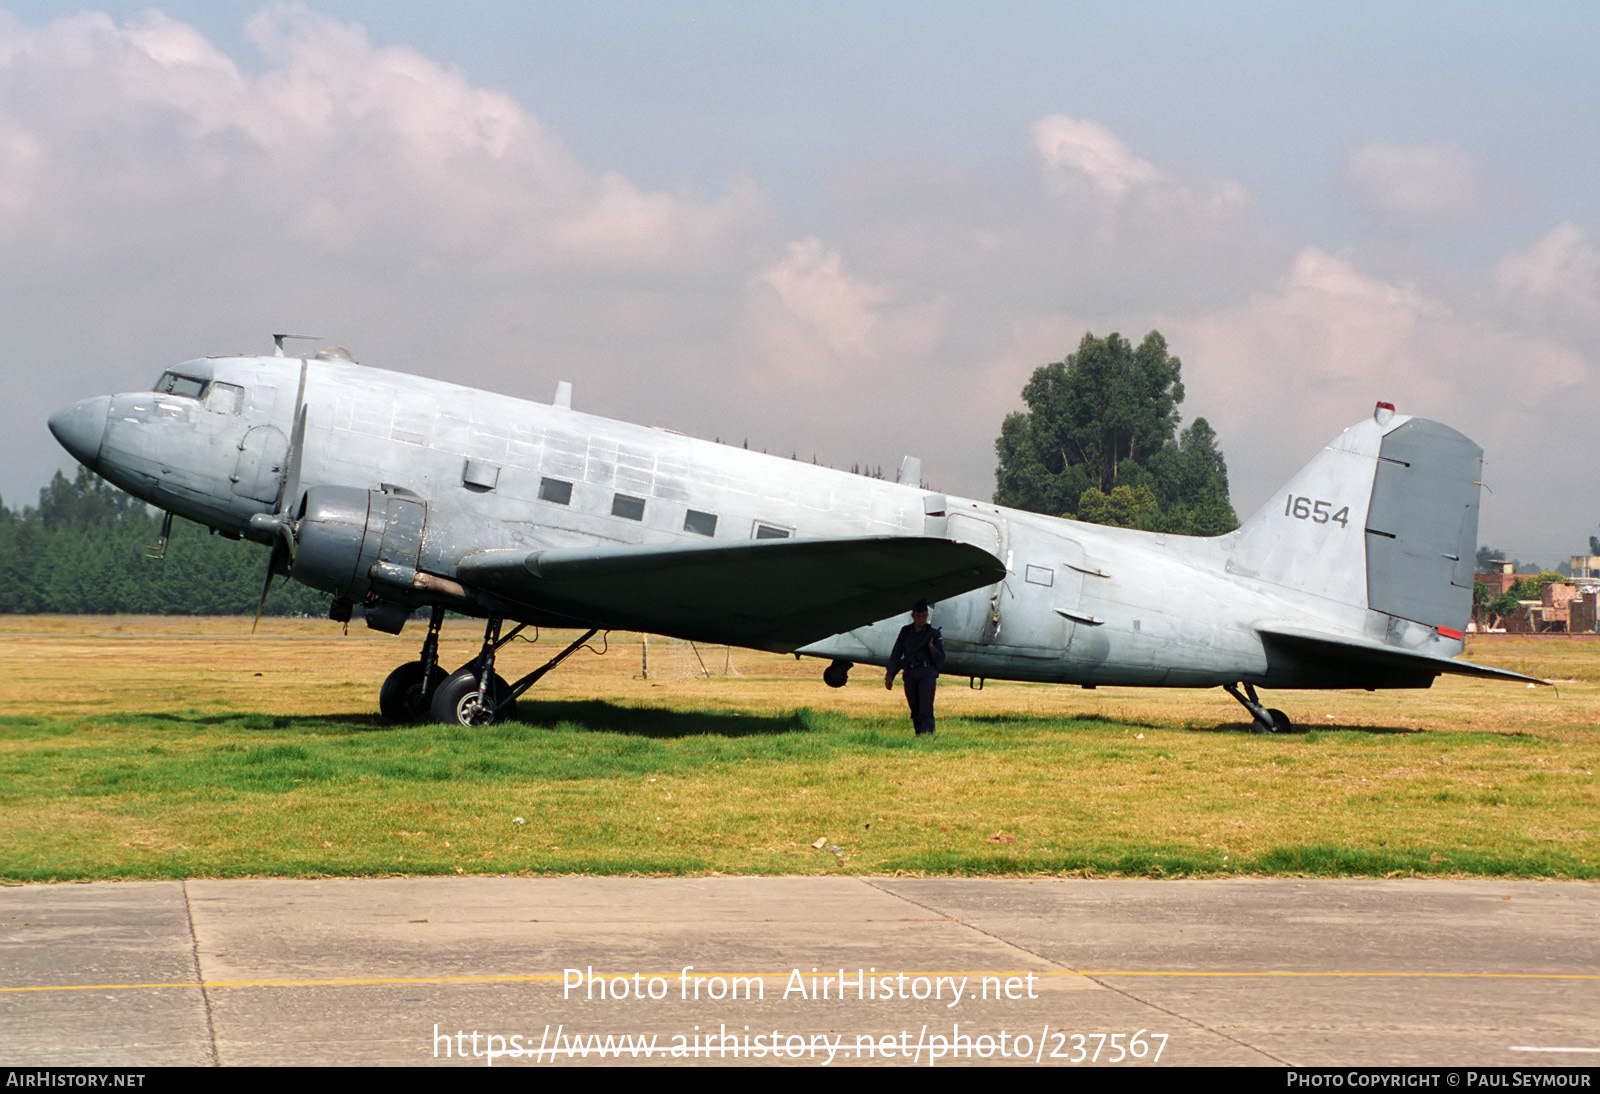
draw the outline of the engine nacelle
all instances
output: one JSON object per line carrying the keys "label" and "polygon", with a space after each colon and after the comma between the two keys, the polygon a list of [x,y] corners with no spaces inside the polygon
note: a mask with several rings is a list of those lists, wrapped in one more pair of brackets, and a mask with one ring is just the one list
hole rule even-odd
{"label": "engine nacelle", "polygon": [[[366,601],[374,590],[372,567],[379,562],[414,571],[418,564],[427,516],[427,505],[423,501],[386,492],[339,486],[319,486],[307,491],[303,512],[296,524],[297,548],[291,570],[293,579],[356,602]],[[383,585],[380,591],[391,596],[396,590],[392,585]]]}

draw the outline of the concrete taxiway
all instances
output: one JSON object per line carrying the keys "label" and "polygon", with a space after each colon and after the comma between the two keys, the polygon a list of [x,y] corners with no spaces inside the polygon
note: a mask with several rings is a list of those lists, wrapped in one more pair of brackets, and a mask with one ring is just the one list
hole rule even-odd
{"label": "concrete taxiway", "polygon": [[1073,1063],[1273,1065],[1600,1065],[1600,885],[1578,883],[1429,880],[1362,881],[1256,880],[1182,882],[848,878],[461,878],[356,880],[245,880],[22,886],[0,889],[0,1052],[6,1065],[429,1064],[503,1065],[603,1062],[594,1046],[629,1037],[622,1061],[642,1064],[641,1042],[663,1063]]}

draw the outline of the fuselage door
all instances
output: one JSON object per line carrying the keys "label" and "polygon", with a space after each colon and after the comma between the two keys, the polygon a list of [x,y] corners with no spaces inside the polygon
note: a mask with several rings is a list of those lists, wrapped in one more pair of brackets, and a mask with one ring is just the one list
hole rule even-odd
{"label": "fuselage door", "polygon": [[1055,660],[1062,656],[1074,633],[1074,620],[1069,610],[1077,608],[1083,575],[1069,563],[1082,563],[1083,547],[1051,532],[1019,521],[1008,528],[1008,572],[1000,602],[1005,618],[995,645],[1020,658]]}
{"label": "fuselage door", "polygon": [[[940,624],[951,635],[974,643],[988,643],[996,641],[1002,627],[1002,613],[1005,585],[1003,580],[986,589],[973,590],[950,603],[947,611],[941,612]],[[1000,526],[996,523],[965,512],[957,512],[948,514],[946,528],[950,539],[980,547],[1009,565]]]}
{"label": "fuselage door", "polygon": [[282,488],[288,450],[288,440],[280,430],[271,426],[259,426],[249,429],[239,447],[239,456],[232,479],[233,493],[264,503],[275,503]]}

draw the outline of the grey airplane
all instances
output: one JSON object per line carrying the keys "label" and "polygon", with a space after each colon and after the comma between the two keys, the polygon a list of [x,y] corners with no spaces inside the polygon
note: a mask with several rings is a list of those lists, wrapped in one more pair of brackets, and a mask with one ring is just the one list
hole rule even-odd
{"label": "grey airplane", "polygon": [[[286,357],[279,335],[276,354],[190,360],[163,373],[153,390],[80,400],[49,418],[53,435],[83,465],[157,508],[271,548],[261,599],[279,574],[332,594],[331,619],[348,621],[358,603],[369,627],[396,635],[414,613],[429,609],[420,658],[397,667],[379,690],[384,718],[482,725],[513,716],[517,697],[601,630],[632,630],[826,659],[825,683],[843,687],[854,663],[885,665],[909,605],[926,598],[944,635],[947,675],[1082,685],[1222,687],[1245,707],[1259,732],[1289,729],[1284,712],[1266,707],[1255,689],[1426,688],[1442,673],[1527,681],[1529,677],[1459,661],[1470,610],[1482,450],[1456,430],[1378,404],[1374,414],[1345,430],[1235,532],[1210,539],[1154,534],[1043,516],[922,489],[920,462],[907,457],[896,482],[881,481],[579,412],[564,381],[548,405],[358,365],[344,350]],[[548,662],[510,684],[496,670],[496,653],[525,626],[572,627],[586,632]],[[438,661],[438,636],[446,610],[486,619],[480,655],[452,672]]]}

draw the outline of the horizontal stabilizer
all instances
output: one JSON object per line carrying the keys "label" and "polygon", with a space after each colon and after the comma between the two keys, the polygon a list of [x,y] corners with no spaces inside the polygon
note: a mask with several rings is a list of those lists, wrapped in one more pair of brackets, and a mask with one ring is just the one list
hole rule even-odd
{"label": "horizontal stabilizer", "polygon": [[907,611],[917,599],[940,600],[1002,580],[1004,564],[980,547],[939,539],[915,537],[856,537],[852,538],[769,540],[734,544],[617,546],[532,551],[491,551],[468,556],[459,563],[459,578],[501,597],[586,626],[657,633],[694,640],[787,652],[806,644]]}
{"label": "horizontal stabilizer", "polygon": [[1313,661],[1329,676],[1343,671],[1353,681],[1344,686],[1406,686],[1389,681],[1401,677],[1417,677],[1421,681],[1442,674],[1448,674],[1547,685],[1547,681],[1513,672],[1401,648],[1359,637],[1330,634],[1296,626],[1276,624],[1256,627],[1268,650],[1270,665],[1275,649],[1298,661]]}

